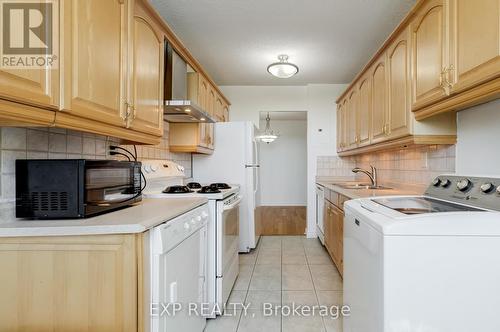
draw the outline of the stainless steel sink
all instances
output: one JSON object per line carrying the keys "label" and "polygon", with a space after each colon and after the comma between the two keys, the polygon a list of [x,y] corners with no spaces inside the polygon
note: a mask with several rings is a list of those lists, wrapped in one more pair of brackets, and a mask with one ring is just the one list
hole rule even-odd
{"label": "stainless steel sink", "polygon": [[385,190],[394,189],[389,187],[383,186],[374,186],[369,184],[363,183],[348,183],[344,184],[336,184],[339,186],[345,189],[352,189],[379,190]]}

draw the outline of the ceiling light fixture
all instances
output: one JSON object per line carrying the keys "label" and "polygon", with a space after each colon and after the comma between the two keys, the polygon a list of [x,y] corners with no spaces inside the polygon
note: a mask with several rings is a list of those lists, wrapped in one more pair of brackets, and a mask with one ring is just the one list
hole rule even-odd
{"label": "ceiling light fixture", "polygon": [[288,55],[279,55],[278,58],[279,62],[273,63],[267,67],[267,71],[272,75],[279,78],[289,78],[297,74],[299,70],[298,66],[294,64],[288,62]]}
{"label": "ceiling light fixture", "polygon": [[256,137],[258,139],[268,144],[274,141],[279,137],[279,133],[275,132],[271,129],[270,121],[271,121],[269,112],[266,117],[266,125],[264,133]]}

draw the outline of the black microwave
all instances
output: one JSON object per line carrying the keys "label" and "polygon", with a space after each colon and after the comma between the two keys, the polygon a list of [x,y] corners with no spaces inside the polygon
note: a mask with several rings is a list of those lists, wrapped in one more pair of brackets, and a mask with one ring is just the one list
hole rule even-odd
{"label": "black microwave", "polygon": [[141,162],[102,160],[67,159],[69,160],[16,160],[16,218],[48,219],[69,218],[84,218],[118,209],[141,201],[142,195]]}

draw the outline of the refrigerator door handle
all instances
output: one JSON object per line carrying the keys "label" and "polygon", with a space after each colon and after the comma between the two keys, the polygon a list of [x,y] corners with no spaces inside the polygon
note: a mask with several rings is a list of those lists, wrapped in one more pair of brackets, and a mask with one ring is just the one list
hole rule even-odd
{"label": "refrigerator door handle", "polygon": [[245,168],[258,168],[261,166],[258,164],[249,164],[245,165]]}

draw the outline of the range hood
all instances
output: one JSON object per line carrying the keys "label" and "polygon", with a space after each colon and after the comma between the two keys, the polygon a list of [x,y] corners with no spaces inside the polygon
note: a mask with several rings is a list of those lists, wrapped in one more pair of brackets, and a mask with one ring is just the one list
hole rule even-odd
{"label": "range hood", "polygon": [[187,95],[187,64],[171,47],[167,42],[165,48],[166,59],[165,62],[165,75],[164,94],[165,98],[164,105],[164,117],[167,122],[178,123],[214,123],[217,121],[196,103],[192,100],[188,100]]}

